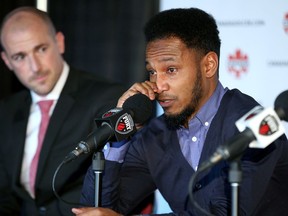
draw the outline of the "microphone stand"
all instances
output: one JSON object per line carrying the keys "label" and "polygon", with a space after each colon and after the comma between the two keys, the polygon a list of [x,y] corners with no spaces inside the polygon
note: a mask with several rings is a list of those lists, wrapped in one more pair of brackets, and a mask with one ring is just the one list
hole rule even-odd
{"label": "microphone stand", "polygon": [[232,209],[231,216],[238,216],[239,211],[238,208],[239,210],[238,204],[239,206],[239,186],[242,180],[242,174],[240,160],[241,156],[230,162],[229,177],[229,181],[231,185],[231,191]]}
{"label": "microphone stand", "polygon": [[102,175],[104,168],[105,162],[104,153],[102,151],[98,151],[93,154],[92,168],[93,169],[95,176],[95,207],[99,207],[101,204],[101,193],[102,179]]}

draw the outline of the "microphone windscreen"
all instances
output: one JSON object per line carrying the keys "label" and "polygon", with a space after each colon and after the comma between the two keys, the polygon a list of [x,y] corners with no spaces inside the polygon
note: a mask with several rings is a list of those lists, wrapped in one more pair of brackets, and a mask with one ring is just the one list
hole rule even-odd
{"label": "microphone windscreen", "polygon": [[274,103],[274,107],[281,120],[288,121],[288,90],[286,90],[278,95]]}
{"label": "microphone windscreen", "polygon": [[123,110],[130,110],[133,112],[132,116],[134,120],[135,123],[139,123],[141,124],[147,121],[150,117],[152,113],[153,107],[152,102],[146,95],[139,93],[130,97],[124,102],[123,106]]}

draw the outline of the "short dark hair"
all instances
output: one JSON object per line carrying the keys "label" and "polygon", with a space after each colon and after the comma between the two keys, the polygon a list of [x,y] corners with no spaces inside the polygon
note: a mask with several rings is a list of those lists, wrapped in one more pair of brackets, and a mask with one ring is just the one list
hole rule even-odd
{"label": "short dark hair", "polygon": [[172,9],[163,11],[159,13],[150,19],[144,27],[144,31],[147,43],[154,41],[154,40],[172,37],[176,37],[180,39],[188,48],[195,49],[206,54],[211,51],[215,52],[218,56],[219,59],[220,55],[220,49],[221,41],[220,41],[218,28],[215,20],[212,16],[202,10],[195,8],[179,8],[177,9]]}

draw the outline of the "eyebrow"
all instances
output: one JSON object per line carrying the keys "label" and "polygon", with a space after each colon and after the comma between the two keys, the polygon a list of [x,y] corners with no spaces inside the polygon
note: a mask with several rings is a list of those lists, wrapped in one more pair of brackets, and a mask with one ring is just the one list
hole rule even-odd
{"label": "eyebrow", "polygon": [[[173,57],[168,57],[166,58],[160,59],[159,63],[160,62],[166,62],[171,61],[175,61],[175,58]],[[145,61],[145,65],[149,64],[149,62],[147,61]]]}
{"label": "eyebrow", "polygon": [[[37,50],[42,47],[45,46],[49,47],[47,46],[49,45],[45,43],[41,43],[43,44],[40,44],[33,48],[33,51]],[[21,55],[26,56],[26,53],[22,51],[19,52],[11,55],[11,58]]]}
{"label": "eyebrow", "polygon": [[20,56],[25,56],[25,53],[23,52],[19,52],[11,55],[11,59],[14,59],[16,57],[22,55]]}

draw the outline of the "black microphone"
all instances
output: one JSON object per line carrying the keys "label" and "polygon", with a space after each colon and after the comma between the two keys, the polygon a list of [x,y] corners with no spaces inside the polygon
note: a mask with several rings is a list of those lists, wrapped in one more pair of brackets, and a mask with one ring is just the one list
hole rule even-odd
{"label": "black microphone", "polygon": [[280,119],[281,119],[288,122],[288,101],[288,90],[286,90],[278,95],[274,103],[274,107]]}
{"label": "black microphone", "polygon": [[274,109],[270,108],[263,109],[260,105],[255,107],[238,120],[236,121],[236,125],[241,133],[234,136],[222,145],[218,147],[213,155],[208,160],[203,162],[199,167],[197,171],[201,172],[202,171],[213,166],[214,165],[223,160],[234,159],[240,156],[245,150],[248,146],[251,148],[264,148],[269,145],[278,138],[285,133],[284,127],[281,123],[281,120],[288,121],[288,90],[280,94],[276,99],[274,105]]}
{"label": "black microphone", "polygon": [[79,142],[76,148],[66,156],[63,162],[67,163],[75,159],[84,153],[85,154],[95,151],[99,151],[105,146],[108,141],[120,141],[128,138],[132,135],[137,131],[134,122],[141,124],[147,121],[150,117],[152,113],[152,103],[150,99],[145,95],[141,94],[135,94],[127,99],[124,103],[122,108],[115,108],[110,110],[102,115],[102,118],[94,119],[97,127],[93,132],[89,134],[86,140]]}

